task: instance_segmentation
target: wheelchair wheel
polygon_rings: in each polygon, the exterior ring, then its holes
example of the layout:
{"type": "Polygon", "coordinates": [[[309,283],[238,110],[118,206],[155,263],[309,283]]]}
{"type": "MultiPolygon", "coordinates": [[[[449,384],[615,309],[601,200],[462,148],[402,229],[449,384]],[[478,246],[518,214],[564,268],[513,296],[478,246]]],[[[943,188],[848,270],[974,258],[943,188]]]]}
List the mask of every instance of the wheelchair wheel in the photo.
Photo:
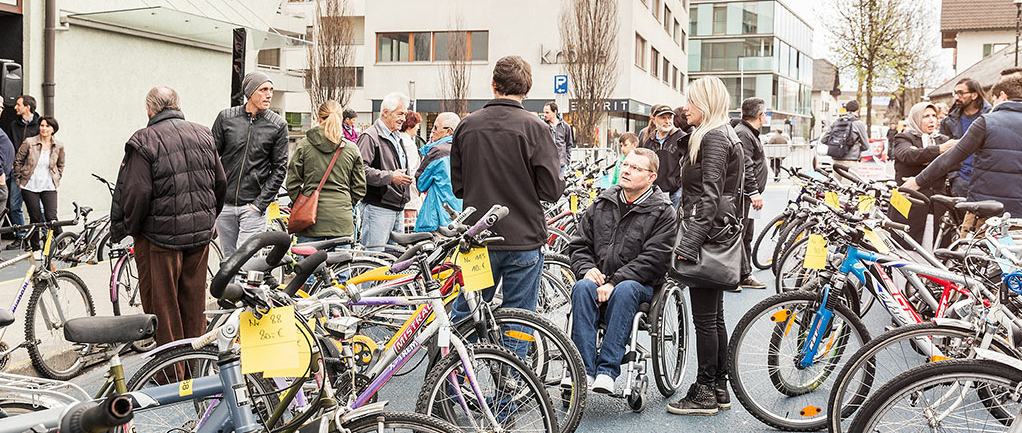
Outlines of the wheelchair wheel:
{"type": "Polygon", "coordinates": [[[688,344],[688,318],[687,305],[681,289],[675,282],[666,283],[658,294],[651,307],[651,350],[654,378],[658,389],[664,397],[670,397],[676,392],[685,376],[688,344]]]}
{"type": "Polygon", "coordinates": [[[640,383],[633,387],[626,399],[627,404],[631,410],[637,413],[644,411],[647,401],[646,392],[648,388],[648,379],[644,376],[640,383]]]}

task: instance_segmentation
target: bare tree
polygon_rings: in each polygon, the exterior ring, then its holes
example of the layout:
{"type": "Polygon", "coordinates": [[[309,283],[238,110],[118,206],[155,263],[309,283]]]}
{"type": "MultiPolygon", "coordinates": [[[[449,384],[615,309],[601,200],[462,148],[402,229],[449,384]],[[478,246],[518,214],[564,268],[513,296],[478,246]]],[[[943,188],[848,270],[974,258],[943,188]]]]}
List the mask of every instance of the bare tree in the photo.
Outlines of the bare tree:
{"type": "Polygon", "coordinates": [[[569,81],[569,94],[577,101],[573,109],[576,135],[581,146],[598,146],[598,126],[605,113],[605,101],[609,99],[616,87],[619,75],[618,66],[618,35],[619,31],[618,2],[606,0],[564,0],[560,18],[560,33],[566,58],[565,68],[569,81]]]}
{"type": "Polygon", "coordinates": [[[316,0],[315,17],[313,27],[313,40],[308,49],[309,68],[306,77],[306,87],[314,108],[328,100],[335,100],[342,106],[347,106],[352,90],[356,85],[356,69],[351,66],[354,54],[355,23],[350,16],[350,0],[316,0]]]}
{"type": "Polygon", "coordinates": [[[910,105],[906,97],[907,90],[932,86],[937,79],[939,68],[938,61],[939,31],[935,28],[932,20],[927,19],[925,2],[915,3],[916,11],[905,22],[905,28],[892,43],[895,59],[890,67],[887,86],[893,89],[892,95],[896,98],[900,112],[895,114],[900,118],[905,117],[910,105]]]}
{"type": "MultiPolygon", "coordinates": [[[[458,113],[462,117],[468,114],[468,94],[470,79],[470,69],[468,64],[470,60],[468,34],[465,30],[464,19],[459,12],[449,24],[450,32],[436,34],[435,38],[439,38],[441,43],[445,40],[447,45],[445,50],[435,53],[435,57],[446,56],[446,58],[433,58],[440,61],[439,66],[439,81],[441,101],[441,110],[458,113]]],[[[436,39],[433,44],[437,45],[436,39]]]]}

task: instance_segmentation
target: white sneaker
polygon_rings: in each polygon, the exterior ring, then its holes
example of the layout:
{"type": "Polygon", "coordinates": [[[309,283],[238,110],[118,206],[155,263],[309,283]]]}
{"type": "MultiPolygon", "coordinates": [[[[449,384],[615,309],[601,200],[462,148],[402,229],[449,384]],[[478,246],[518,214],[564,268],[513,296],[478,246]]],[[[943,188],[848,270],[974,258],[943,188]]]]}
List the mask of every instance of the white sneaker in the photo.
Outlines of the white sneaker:
{"type": "Polygon", "coordinates": [[[592,385],[592,390],[595,392],[605,394],[612,394],[614,391],[614,380],[609,375],[599,374],[595,379],[592,385]]]}

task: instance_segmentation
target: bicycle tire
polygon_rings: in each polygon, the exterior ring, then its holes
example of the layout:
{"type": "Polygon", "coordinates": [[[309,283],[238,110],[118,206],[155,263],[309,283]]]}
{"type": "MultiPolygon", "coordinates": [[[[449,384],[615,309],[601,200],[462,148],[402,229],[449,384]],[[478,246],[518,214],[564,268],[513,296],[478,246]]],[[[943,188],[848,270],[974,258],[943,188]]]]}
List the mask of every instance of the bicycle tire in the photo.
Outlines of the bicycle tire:
{"type": "Polygon", "coordinates": [[[543,269],[541,275],[541,282],[536,311],[565,330],[567,324],[566,320],[571,307],[571,292],[576,281],[571,268],[570,260],[567,256],[551,253],[545,253],[543,260],[543,269]]]}
{"type": "Polygon", "coordinates": [[[778,236],[785,226],[785,221],[788,216],[785,212],[776,216],[766,224],[757,236],[754,242],[751,254],[753,265],[760,270],[765,270],[771,268],[773,262],[772,257],[760,258],[760,251],[765,251],[772,254],[772,249],[768,250],[768,248],[762,245],[765,238],[770,237],[775,243],[778,236]],[[767,234],[772,232],[772,236],[767,234]]]}
{"type": "MultiPolygon", "coordinates": [[[[908,357],[926,363],[932,361],[918,351],[917,344],[914,339],[922,337],[939,336],[946,338],[968,340],[977,336],[976,331],[970,327],[953,324],[939,324],[931,322],[925,322],[900,327],[886,332],[876,337],[852,355],[851,359],[839,372],[828,400],[828,427],[830,432],[835,433],[846,431],[853,415],[870,396],[871,389],[879,387],[901,373],[921,364],[913,364],[908,357]],[[899,354],[906,355],[904,359],[895,357],[899,354]],[[891,354],[884,356],[885,351],[891,354]]],[[[971,345],[960,346],[965,352],[942,350],[944,354],[955,359],[966,356],[971,345]]],[[[999,339],[995,337],[992,349],[1008,354],[1014,352],[999,339]]],[[[941,340],[942,345],[949,341],[941,340]]]]}
{"type": "Polygon", "coordinates": [[[772,269],[775,274],[778,272],[778,264],[779,260],[782,256],[794,243],[802,238],[801,234],[803,234],[809,226],[808,218],[802,218],[800,219],[794,219],[791,223],[787,225],[778,238],[772,257],[773,264],[772,269]]]}
{"type": "Polygon", "coordinates": [[[208,288],[213,278],[219,270],[221,264],[224,260],[222,249],[219,244],[218,239],[214,238],[209,244],[208,256],[206,270],[206,285],[205,304],[207,310],[212,310],[219,309],[217,302],[219,301],[209,293],[208,288]]]}
{"type": "MultiPolygon", "coordinates": [[[[114,316],[141,314],[145,313],[141,298],[140,285],[138,284],[139,276],[135,259],[133,254],[127,253],[117,261],[111,283],[111,296],[116,289],[116,298],[111,299],[114,316]]],[[[138,352],[147,352],[157,346],[154,338],[131,342],[132,349],[138,352]]]]}
{"type": "MultiPolygon", "coordinates": [[[[515,347],[508,347],[508,342],[530,341],[524,335],[515,339],[515,335],[524,334],[531,335],[533,343],[524,348],[527,354],[524,359],[545,386],[549,395],[559,397],[562,404],[554,405],[561,431],[567,433],[577,429],[586,405],[588,391],[584,363],[577,348],[566,333],[554,323],[537,313],[523,309],[511,308],[501,308],[493,311],[493,320],[498,329],[502,329],[505,337],[499,342],[484,340],[491,344],[500,344],[521,358],[515,347]],[[549,365],[539,366],[534,364],[544,359],[563,361],[563,366],[559,368],[549,365]],[[523,329],[505,329],[512,326],[528,326],[541,336],[534,335],[523,329]],[[565,376],[572,381],[566,390],[561,381],[565,376]],[[520,334],[508,334],[516,332],[520,334]]],[[[461,321],[457,326],[458,334],[467,341],[476,341],[478,337],[476,324],[469,318],[461,321]]]]}
{"type": "Polygon", "coordinates": [[[40,308],[45,309],[48,316],[52,314],[50,310],[56,308],[55,301],[48,291],[53,281],[58,283],[55,291],[65,293],[56,295],[65,302],[59,307],[67,319],[78,317],[95,316],[95,309],[93,299],[87,287],[80,277],[66,270],[53,271],[52,276],[44,279],[33,277],[34,285],[26,311],[25,335],[27,342],[36,342],[27,345],[33,367],[42,375],[48,378],[58,380],[69,380],[79,374],[86,363],[83,356],[92,346],[68,342],[63,336],[63,323],[59,323],[59,315],[56,321],[42,315],[40,308]],[[74,291],[62,288],[59,281],[66,281],[74,291]],[[53,324],[48,326],[46,320],[53,324]]]}
{"type": "Polygon", "coordinates": [[[52,240],[51,253],[51,264],[57,269],[66,269],[70,267],[75,266],[83,262],[83,258],[76,254],[75,242],[78,240],[79,234],[68,231],[58,235],[52,240]]]}
{"type": "MultiPolygon", "coordinates": [[[[997,388],[1007,394],[1013,393],[1022,381],[1022,372],[1010,366],[991,360],[966,359],[962,360],[949,360],[922,365],[902,373],[880,388],[873,397],[869,398],[851,424],[850,431],[875,431],[871,427],[881,422],[886,415],[896,410],[898,402],[906,395],[912,395],[913,405],[911,412],[926,414],[944,414],[948,409],[919,408],[919,404],[926,404],[931,400],[940,404],[941,400],[925,398],[925,394],[934,391],[938,392],[949,383],[972,382],[976,390],[997,388]],[[991,384],[975,386],[975,380],[987,381],[991,384]]],[[[988,398],[981,397],[976,415],[985,419],[973,421],[968,417],[959,414],[949,419],[963,419],[966,423],[961,430],[948,429],[940,423],[932,427],[927,426],[925,431],[971,431],[977,426],[984,426],[983,431],[992,431],[996,427],[1002,427],[1006,432],[1011,419],[997,418],[991,411],[988,398]]],[[[910,426],[912,419],[906,416],[898,416],[897,426],[910,426]]],[[[1006,411],[1011,414],[1017,414],[1019,410],[1017,401],[1014,409],[1006,411]]],[[[964,398],[972,392],[959,392],[964,398]]],[[[929,424],[931,420],[923,419],[922,422],[929,424]]],[[[924,430],[918,427],[918,431],[924,430]]]]}
{"type": "Polygon", "coordinates": [[[686,373],[689,344],[688,319],[687,305],[681,287],[674,283],[668,283],[661,289],[659,298],[654,300],[651,310],[651,343],[651,353],[654,377],[654,381],[659,391],[665,398],[673,395],[680,387],[686,373]],[[673,339],[678,344],[674,347],[668,348],[665,344],[670,338],[672,330],[675,334],[673,339]],[[675,307],[674,314],[667,312],[671,305],[675,307]],[[676,314],[675,324],[669,323],[676,314]],[[670,362],[673,358],[674,363],[672,368],[670,362]]]}
{"type": "Polygon", "coordinates": [[[556,227],[548,226],[547,231],[548,240],[547,242],[548,252],[555,254],[562,255],[567,253],[567,247],[570,242],[571,238],[569,234],[566,231],[556,227]]]}
{"type": "MultiPolygon", "coordinates": [[[[496,397],[500,399],[498,410],[493,411],[499,422],[505,424],[522,422],[521,414],[516,413],[523,405],[520,399],[526,399],[525,403],[536,412],[534,421],[538,428],[533,430],[520,429],[513,425],[503,427],[518,432],[534,431],[547,433],[559,431],[557,419],[549,397],[537,376],[521,359],[503,347],[490,344],[472,344],[467,348],[474,363],[488,362],[503,364],[481,370],[472,365],[477,379],[476,384],[488,398],[496,397]],[[491,396],[487,389],[483,388],[483,380],[488,382],[492,381],[499,386],[501,394],[511,392],[513,400],[507,400],[495,393],[491,396]],[[516,410],[515,414],[501,413],[500,409],[516,410]],[[513,408],[508,404],[503,402],[511,402],[515,403],[513,408]]],[[[428,373],[416,403],[416,412],[438,417],[468,431],[474,425],[466,417],[471,415],[474,419],[474,424],[483,426],[481,431],[492,431],[494,426],[487,426],[479,411],[474,399],[468,399],[472,408],[477,409],[471,413],[452,413],[462,408],[450,402],[439,401],[439,398],[450,391],[448,377],[460,384],[464,366],[455,350],[440,359],[428,373]],[[463,418],[461,422],[455,418],[463,418]]],[[[471,392],[459,386],[465,395],[472,396],[471,392]]]]}
{"type": "Polygon", "coordinates": [[[728,346],[729,373],[735,397],[755,418],[770,426],[787,431],[815,431],[825,427],[826,419],[821,417],[830,389],[826,387],[848,349],[847,345],[853,337],[860,346],[869,341],[869,334],[859,317],[843,304],[837,302],[833,311],[835,319],[824,333],[830,334],[826,348],[820,355],[832,354],[808,368],[801,369],[791,366],[795,381],[781,375],[786,367],[782,362],[794,364],[795,356],[803,343],[807,325],[811,322],[818,306],[819,294],[796,291],[771,296],[752,307],[741,319],[736,326],[728,346]],[[779,338],[787,337],[798,320],[802,321],[795,330],[795,343],[787,345],[792,353],[778,354],[782,342],[779,338]],[[767,324],[768,335],[751,335],[751,329],[762,317],[774,324],[767,324]],[[760,345],[767,341],[770,350],[747,353],[744,343],[747,339],[760,345]],[[764,357],[769,365],[765,368],[759,367],[764,357]],[[759,395],[758,391],[765,388],[765,395],[759,395]],[[800,374],[809,380],[797,380],[800,374]],[[777,400],[777,404],[770,404],[771,399],[777,400]],[[764,372],[769,377],[761,377],[764,372]]]}
{"type": "Polygon", "coordinates": [[[413,412],[383,412],[362,417],[347,422],[342,425],[342,431],[353,433],[396,432],[408,431],[418,433],[453,433],[461,431],[458,427],[437,418],[413,412]]]}

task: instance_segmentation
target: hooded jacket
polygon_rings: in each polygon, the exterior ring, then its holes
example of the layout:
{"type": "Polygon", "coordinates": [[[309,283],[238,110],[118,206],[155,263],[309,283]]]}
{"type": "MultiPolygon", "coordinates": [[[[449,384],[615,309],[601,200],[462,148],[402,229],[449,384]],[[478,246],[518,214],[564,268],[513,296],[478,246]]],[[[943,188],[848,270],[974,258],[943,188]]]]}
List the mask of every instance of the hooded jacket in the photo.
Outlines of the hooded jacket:
{"type": "MultiPolygon", "coordinates": [[[[340,153],[320,193],[315,224],[297,234],[306,237],[333,237],[350,236],[354,234],[353,206],[366,194],[366,180],[360,153],[355,143],[342,139],[340,153]]],[[[305,138],[299,141],[288,164],[285,187],[292,202],[296,201],[300,195],[311,195],[319,185],[338,147],[326,138],[320,125],[308,130],[305,138]]]]}
{"type": "Polygon", "coordinates": [[[415,175],[417,188],[425,195],[418,213],[415,226],[415,231],[422,232],[435,231],[441,225],[447,225],[452,221],[444,207],[445,203],[449,205],[456,211],[461,212],[463,204],[461,200],[455,197],[451,183],[450,155],[453,136],[448,135],[438,140],[430,143],[420,149],[423,158],[415,175]]]}
{"type": "Polygon", "coordinates": [[[226,204],[237,206],[252,204],[263,212],[271,202],[276,200],[279,190],[284,181],[286,171],[288,147],[288,135],[287,124],[283,117],[270,110],[264,110],[254,115],[250,115],[243,105],[225,109],[219,113],[212,127],[212,133],[220,159],[228,179],[226,204]]]}

